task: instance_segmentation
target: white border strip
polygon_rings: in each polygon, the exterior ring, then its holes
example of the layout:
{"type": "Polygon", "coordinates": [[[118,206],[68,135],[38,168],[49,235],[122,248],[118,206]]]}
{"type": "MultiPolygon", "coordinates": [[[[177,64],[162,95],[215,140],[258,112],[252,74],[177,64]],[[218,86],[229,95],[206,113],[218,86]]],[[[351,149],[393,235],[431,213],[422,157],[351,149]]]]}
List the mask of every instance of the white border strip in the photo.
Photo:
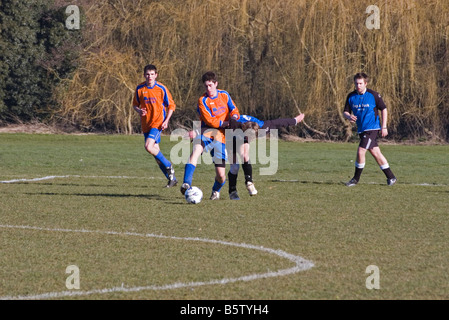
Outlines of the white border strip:
{"type": "Polygon", "coordinates": [[[240,281],[250,281],[265,278],[283,276],[296,273],[307,270],[315,266],[313,262],[306,260],[301,257],[290,254],[282,250],[277,250],[269,248],[242,243],[236,243],[224,241],[202,238],[167,236],[162,235],[126,232],[90,230],[82,229],[78,230],[40,227],[19,225],[0,225],[0,228],[19,229],[60,232],[81,233],[90,233],[108,235],[130,236],[141,237],[156,238],[172,240],[195,241],[223,245],[238,247],[260,251],[276,255],[295,263],[294,267],[266,273],[248,275],[235,278],[226,278],[202,282],[178,283],[160,286],[149,286],[127,287],[123,286],[110,288],[97,289],[86,291],[70,291],[54,292],[32,295],[6,296],[0,297],[0,300],[31,300],[82,296],[118,292],[135,292],[147,290],[166,290],[209,285],[233,283],[240,281]]]}

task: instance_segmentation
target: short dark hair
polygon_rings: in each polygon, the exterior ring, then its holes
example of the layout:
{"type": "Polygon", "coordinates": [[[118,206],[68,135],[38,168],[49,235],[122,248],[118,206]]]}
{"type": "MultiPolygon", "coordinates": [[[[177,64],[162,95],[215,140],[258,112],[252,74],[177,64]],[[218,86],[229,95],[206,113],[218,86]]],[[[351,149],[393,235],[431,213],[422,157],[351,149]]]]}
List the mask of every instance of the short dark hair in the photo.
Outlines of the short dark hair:
{"type": "Polygon", "coordinates": [[[369,76],[365,73],[361,72],[360,73],[356,73],[353,78],[354,82],[359,79],[364,79],[367,84],[369,80],[369,76]]]}
{"type": "Polygon", "coordinates": [[[145,66],[144,69],[144,74],[149,70],[154,70],[157,74],[157,69],[155,65],[149,64],[145,66]]]}
{"type": "Polygon", "coordinates": [[[214,72],[210,71],[209,71],[205,73],[204,73],[202,77],[202,82],[205,83],[207,81],[217,82],[217,76],[214,72]]]}

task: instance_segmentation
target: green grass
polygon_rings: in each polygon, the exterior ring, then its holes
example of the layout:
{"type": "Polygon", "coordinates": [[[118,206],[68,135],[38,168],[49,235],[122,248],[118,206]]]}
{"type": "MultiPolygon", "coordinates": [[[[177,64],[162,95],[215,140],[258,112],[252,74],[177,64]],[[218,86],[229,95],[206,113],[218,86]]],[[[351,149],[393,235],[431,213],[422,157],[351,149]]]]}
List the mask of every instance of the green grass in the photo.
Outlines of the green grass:
{"type": "MultiPolygon", "coordinates": [[[[123,286],[127,288],[149,287],[145,290],[58,297],[62,299],[149,299],[153,300],[260,299],[302,300],[319,299],[383,300],[390,299],[449,299],[449,276],[447,270],[449,235],[448,213],[449,175],[447,168],[448,146],[380,145],[398,179],[394,187],[386,187],[386,179],[370,155],[359,186],[348,188],[342,184],[353,175],[356,144],[279,141],[279,166],[276,175],[259,175],[260,164],[255,164],[253,170],[258,196],[249,198],[240,173],[238,186],[242,201],[229,201],[225,185],[220,202],[208,200],[214,176],[214,167],[204,164],[198,165],[193,182],[203,190],[206,198],[198,205],[187,205],[178,188],[164,189],[166,181],[153,159],[143,150],[143,136],[97,135],[52,135],[0,134],[0,181],[58,176],[47,180],[0,183],[0,297],[34,296],[66,291],[66,266],[77,265],[80,271],[80,291],[86,292],[123,286]],[[220,284],[208,283],[213,281],[267,273],[294,267],[293,262],[278,255],[248,247],[237,247],[235,243],[277,250],[312,261],[314,268],[286,275],[220,284]],[[368,290],[365,285],[369,264],[380,268],[380,289],[368,290]],[[174,284],[183,284],[178,287],[163,288],[174,284]],[[201,239],[216,240],[221,242],[205,242],[201,239]]],[[[161,147],[166,156],[176,143],[163,136],[161,147]]],[[[183,178],[183,163],[174,166],[178,180],[183,178]]]]}

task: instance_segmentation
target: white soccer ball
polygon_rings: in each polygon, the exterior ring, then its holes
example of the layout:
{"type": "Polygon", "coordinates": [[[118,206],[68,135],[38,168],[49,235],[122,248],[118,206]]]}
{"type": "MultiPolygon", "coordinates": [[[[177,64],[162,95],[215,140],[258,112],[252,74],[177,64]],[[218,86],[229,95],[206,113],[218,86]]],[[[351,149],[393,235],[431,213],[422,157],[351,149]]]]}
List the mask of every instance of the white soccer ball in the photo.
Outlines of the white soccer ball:
{"type": "Polygon", "coordinates": [[[203,193],[202,190],[197,187],[193,186],[192,185],[185,193],[185,198],[187,202],[192,204],[196,204],[200,203],[203,197],[203,193]]]}

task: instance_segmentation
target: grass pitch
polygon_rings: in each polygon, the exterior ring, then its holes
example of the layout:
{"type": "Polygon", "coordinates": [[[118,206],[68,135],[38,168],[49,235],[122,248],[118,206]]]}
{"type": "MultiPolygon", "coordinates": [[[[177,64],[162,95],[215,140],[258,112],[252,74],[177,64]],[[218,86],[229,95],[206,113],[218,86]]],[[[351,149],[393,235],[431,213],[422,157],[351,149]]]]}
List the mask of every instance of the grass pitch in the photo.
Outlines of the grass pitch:
{"type": "MultiPolygon", "coordinates": [[[[204,191],[205,199],[198,205],[187,205],[178,188],[164,189],[166,181],[153,159],[143,150],[143,136],[89,135],[0,134],[0,297],[4,299],[102,299],[197,300],[220,299],[306,300],[317,299],[381,300],[434,299],[449,299],[449,244],[448,203],[449,191],[448,146],[380,145],[399,181],[394,187],[387,187],[385,177],[369,154],[360,184],[349,189],[342,184],[352,177],[357,144],[350,143],[292,142],[279,141],[278,169],[275,175],[259,175],[260,165],[256,163],[253,169],[258,195],[251,198],[246,192],[241,171],[238,184],[241,201],[229,201],[226,183],[219,201],[208,201],[215,171],[211,165],[200,164],[195,172],[194,183],[204,191]],[[371,264],[379,268],[378,289],[367,289],[370,273],[365,271],[371,264]],[[79,289],[67,287],[73,274],[65,272],[68,265],[79,268],[79,289]],[[313,263],[313,267],[291,272],[282,272],[296,268],[291,256],[313,263]]],[[[164,136],[160,147],[166,156],[177,143],[164,136]]],[[[184,167],[183,163],[175,165],[177,179],[182,182],[184,167]]]]}

